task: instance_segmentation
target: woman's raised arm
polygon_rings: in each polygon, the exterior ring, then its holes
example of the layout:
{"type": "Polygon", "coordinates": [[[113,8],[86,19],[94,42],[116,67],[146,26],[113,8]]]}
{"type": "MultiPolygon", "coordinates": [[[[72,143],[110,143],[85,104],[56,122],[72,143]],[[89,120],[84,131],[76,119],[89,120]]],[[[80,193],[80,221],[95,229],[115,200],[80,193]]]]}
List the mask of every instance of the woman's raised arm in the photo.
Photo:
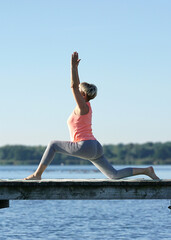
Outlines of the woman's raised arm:
{"type": "Polygon", "coordinates": [[[76,87],[80,88],[79,87],[79,83],[80,84],[78,72],[78,67],[80,60],[78,57],[78,53],[76,52],[75,51],[72,55],[71,60],[71,88],[76,87]]]}
{"type": "Polygon", "coordinates": [[[71,60],[71,86],[74,98],[75,98],[78,108],[78,114],[84,115],[84,114],[88,113],[89,110],[85,99],[79,90],[79,85],[80,83],[78,71],[78,67],[80,60],[78,57],[78,53],[76,52],[75,51],[72,55],[71,60]]]}

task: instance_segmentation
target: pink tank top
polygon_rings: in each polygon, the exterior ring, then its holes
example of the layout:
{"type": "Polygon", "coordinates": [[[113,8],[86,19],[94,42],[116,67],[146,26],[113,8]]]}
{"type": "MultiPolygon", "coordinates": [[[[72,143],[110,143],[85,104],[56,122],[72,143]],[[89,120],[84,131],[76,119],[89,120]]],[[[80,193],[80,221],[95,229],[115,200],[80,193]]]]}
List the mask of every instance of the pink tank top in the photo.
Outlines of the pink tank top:
{"type": "Polygon", "coordinates": [[[89,111],[87,114],[83,115],[76,115],[74,112],[74,110],[68,119],[67,123],[69,128],[71,141],[76,142],[88,140],[96,140],[92,133],[92,127],[91,129],[92,121],[92,111],[91,106],[89,102],[87,102],[88,108],[89,106],[89,111]]]}

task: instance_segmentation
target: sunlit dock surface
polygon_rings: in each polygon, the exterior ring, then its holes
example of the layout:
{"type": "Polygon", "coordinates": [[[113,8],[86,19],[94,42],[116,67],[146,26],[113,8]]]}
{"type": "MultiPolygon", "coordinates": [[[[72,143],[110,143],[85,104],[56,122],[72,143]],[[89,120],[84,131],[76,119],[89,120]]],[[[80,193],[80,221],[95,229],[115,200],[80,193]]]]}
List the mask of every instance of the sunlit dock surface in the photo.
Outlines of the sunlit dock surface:
{"type": "Polygon", "coordinates": [[[8,207],[9,203],[9,200],[97,200],[132,199],[171,199],[171,179],[165,180],[147,180],[143,179],[121,180],[99,179],[49,179],[45,180],[36,180],[32,181],[18,180],[0,180],[0,207],[8,207]]]}

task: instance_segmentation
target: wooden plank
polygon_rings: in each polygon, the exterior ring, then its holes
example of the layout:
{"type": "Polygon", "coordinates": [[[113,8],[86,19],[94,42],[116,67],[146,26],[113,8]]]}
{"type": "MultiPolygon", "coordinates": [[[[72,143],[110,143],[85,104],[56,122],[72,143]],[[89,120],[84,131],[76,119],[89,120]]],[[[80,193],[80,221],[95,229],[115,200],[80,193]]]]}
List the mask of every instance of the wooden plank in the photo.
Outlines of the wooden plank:
{"type": "Polygon", "coordinates": [[[167,180],[120,180],[98,179],[51,179],[49,180],[34,181],[14,180],[0,180],[0,200],[35,200],[66,199],[70,200],[89,199],[97,199],[101,200],[114,199],[171,199],[171,179],[167,180]]]}

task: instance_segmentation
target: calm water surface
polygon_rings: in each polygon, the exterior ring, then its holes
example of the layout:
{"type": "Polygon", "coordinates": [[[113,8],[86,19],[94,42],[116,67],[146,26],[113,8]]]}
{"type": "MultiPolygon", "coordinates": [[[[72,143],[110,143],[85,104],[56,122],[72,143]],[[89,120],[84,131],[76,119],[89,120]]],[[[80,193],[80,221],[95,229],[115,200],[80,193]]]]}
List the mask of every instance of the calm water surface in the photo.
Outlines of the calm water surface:
{"type": "MultiPolygon", "coordinates": [[[[101,239],[110,240],[121,239],[130,240],[135,239],[148,240],[158,240],[171,239],[171,211],[167,208],[170,204],[170,200],[76,200],[50,200],[42,201],[38,200],[30,201],[10,201],[10,208],[0,209],[0,240],[13,240],[44,239],[53,240],[57,239],[80,240],[84,239],[97,240],[101,239]]],[[[93,166],[50,166],[43,175],[43,178],[77,178],[106,178],[93,166]]],[[[21,179],[30,174],[35,170],[35,166],[0,166],[0,179],[21,179]]],[[[171,179],[171,166],[155,166],[156,174],[163,179],[171,179]]],[[[143,176],[138,176],[135,178],[146,178],[143,176]]],[[[117,166],[118,169],[123,166],[117,166]]]]}

